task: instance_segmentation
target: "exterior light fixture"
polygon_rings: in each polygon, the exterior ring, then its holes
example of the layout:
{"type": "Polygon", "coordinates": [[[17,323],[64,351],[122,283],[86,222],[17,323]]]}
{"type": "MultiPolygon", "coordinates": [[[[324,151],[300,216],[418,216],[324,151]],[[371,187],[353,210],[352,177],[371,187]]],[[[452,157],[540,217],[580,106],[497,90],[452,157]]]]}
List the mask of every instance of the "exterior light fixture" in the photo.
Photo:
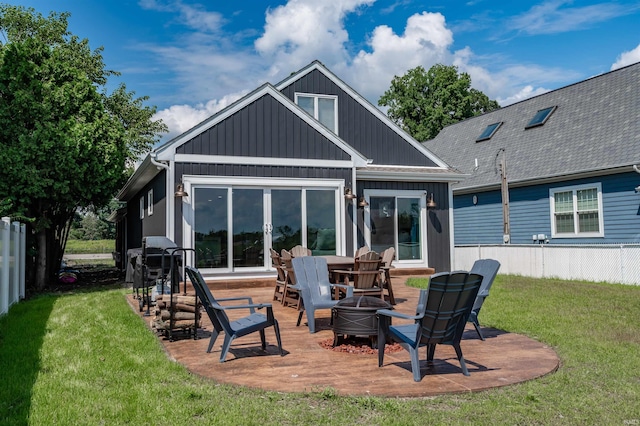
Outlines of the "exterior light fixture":
{"type": "Polygon", "coordinates": [[[433,193],[431,193],[428,198],[427,201],[426,207],[429,209],[433,209],[433,208],[437,207],[437,205],[433,198],[433,193]]]}
{"type": "Polygon", "coordinates": [[[364,207],[369,206],[369,204],[364,197],[365,196],[361,196],[359,200],[358,206],[360,207],[364,207]]]}
{"type": "Polygon", "coordinates": [[[184,187],[182,183],[177,184],[174,196],[176,197],[188,197],[188,193],[184,191],[184,187]]]}
{"type": "Polygon", "coordinates": [[[350,201],[358,197],[354,194],[353,193],[350,187],[347,187],[346,189],[345,187],[344,198],[350,201]]]}

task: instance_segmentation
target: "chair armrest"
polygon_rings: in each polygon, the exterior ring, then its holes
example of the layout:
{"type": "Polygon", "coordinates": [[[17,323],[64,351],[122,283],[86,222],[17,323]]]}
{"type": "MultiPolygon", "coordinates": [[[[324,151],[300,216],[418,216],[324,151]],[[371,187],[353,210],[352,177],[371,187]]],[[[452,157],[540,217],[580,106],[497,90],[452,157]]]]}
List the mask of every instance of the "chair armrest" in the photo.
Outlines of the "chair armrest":
{"type": "Polygon", "coordinates": [[[353,295],[353,286],[341,284],[331,284],[332,287],[335,287],[343,289],[346,291],[347,295],[346,297],[352,297],[353,295]]]}
{"type": "Polygon", "coordinates": [[[346,274],[350,274],[354,272],[353,270],[346,270],[336,269],[332,269],[331,272],[334,273],[346,274]]]}
{"type": "Polygon", "coordinates": [[[246,300],[249,304],[253,304],[252,298],[250,297],[245,296],[243,297],[236,297],[220,298],[216,298],[216,301],[220,302],[223,301],[231,301],[246,300]]]}
{"type": "Polygon", "coordinates": [[[416,320],[420,319],[424,316],[423,314],[415,315],[409,315],[394,311],[386,309],[381,309],[376,311],[377,314],[386,316],[409,320],[416,320]]]}
{"type": "Polygon", "coordinates": [[[482,291],[477,294],[477,297],[481,297],[485,298],[489,295],[489,291],[485,289],[485,290],[482,291]]]}
{"type": "Polygon", "coordinates": [[[254,304],[236,305],[222,306],[223,310],[240,309],[249,309],[251,313],[254,313],[256,308],[257,309],[268,308],[269,310],[272,306],[271,303],[262,303],[258,304],[254,304]]]}

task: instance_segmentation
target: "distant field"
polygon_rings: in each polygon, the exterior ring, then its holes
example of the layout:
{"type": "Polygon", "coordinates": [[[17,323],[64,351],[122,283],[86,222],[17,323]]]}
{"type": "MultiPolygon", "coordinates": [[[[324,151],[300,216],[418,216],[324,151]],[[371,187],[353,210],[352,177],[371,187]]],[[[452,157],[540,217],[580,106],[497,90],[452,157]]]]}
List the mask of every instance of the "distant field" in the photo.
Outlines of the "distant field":
{"type": "Polygon", "coordinates": [[[65,254],[81,254],[104,253],[110,253],[115,250],[115,240],[70,240],[67,241],[65,254]]]}

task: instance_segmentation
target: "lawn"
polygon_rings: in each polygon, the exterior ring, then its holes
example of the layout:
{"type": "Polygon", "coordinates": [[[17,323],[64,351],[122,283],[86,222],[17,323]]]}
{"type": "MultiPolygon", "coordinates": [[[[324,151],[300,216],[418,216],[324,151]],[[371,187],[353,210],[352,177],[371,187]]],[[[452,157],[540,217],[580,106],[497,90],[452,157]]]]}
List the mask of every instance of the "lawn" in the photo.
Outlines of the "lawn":
{"type": "Polygon", "coordinates": [[[330,389],[301,394],[287,394],[223,385],[192,375],[182,366],[168,359],[159,341],[130,308],[124,297],[128,291],[120,286],[93,288],[58,294],[43,295],[15,305],[0,321],[0,425],[88,424],[143,424],[166,425],[200,424],[287,425],[310,424],[528,424],[582,425],[587,424],[640,425],[640,287],[499,275],[480,315],[482,325],[524,334],[553,346],[562,360],[559,370],[545,377],[517,385],[480,392],[413,399],[366,397],[340,397],[330,389]]]}

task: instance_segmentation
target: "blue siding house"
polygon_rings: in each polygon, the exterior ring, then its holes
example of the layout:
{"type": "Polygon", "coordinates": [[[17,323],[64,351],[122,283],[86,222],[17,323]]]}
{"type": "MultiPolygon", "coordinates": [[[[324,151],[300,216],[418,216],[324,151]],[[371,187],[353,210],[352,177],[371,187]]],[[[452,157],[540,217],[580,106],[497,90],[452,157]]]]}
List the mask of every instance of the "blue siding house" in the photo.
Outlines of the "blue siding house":
{"type": "Polygon", "coordinates": [[[594,77],[446,127],[432,140],[424,142],[424,146],[448,164],[467,176],[453,185],[454,239],[456,245],[509,243],[516,244],[577,244],[640,243],[640,62],[632,65],[594,77]]]}

